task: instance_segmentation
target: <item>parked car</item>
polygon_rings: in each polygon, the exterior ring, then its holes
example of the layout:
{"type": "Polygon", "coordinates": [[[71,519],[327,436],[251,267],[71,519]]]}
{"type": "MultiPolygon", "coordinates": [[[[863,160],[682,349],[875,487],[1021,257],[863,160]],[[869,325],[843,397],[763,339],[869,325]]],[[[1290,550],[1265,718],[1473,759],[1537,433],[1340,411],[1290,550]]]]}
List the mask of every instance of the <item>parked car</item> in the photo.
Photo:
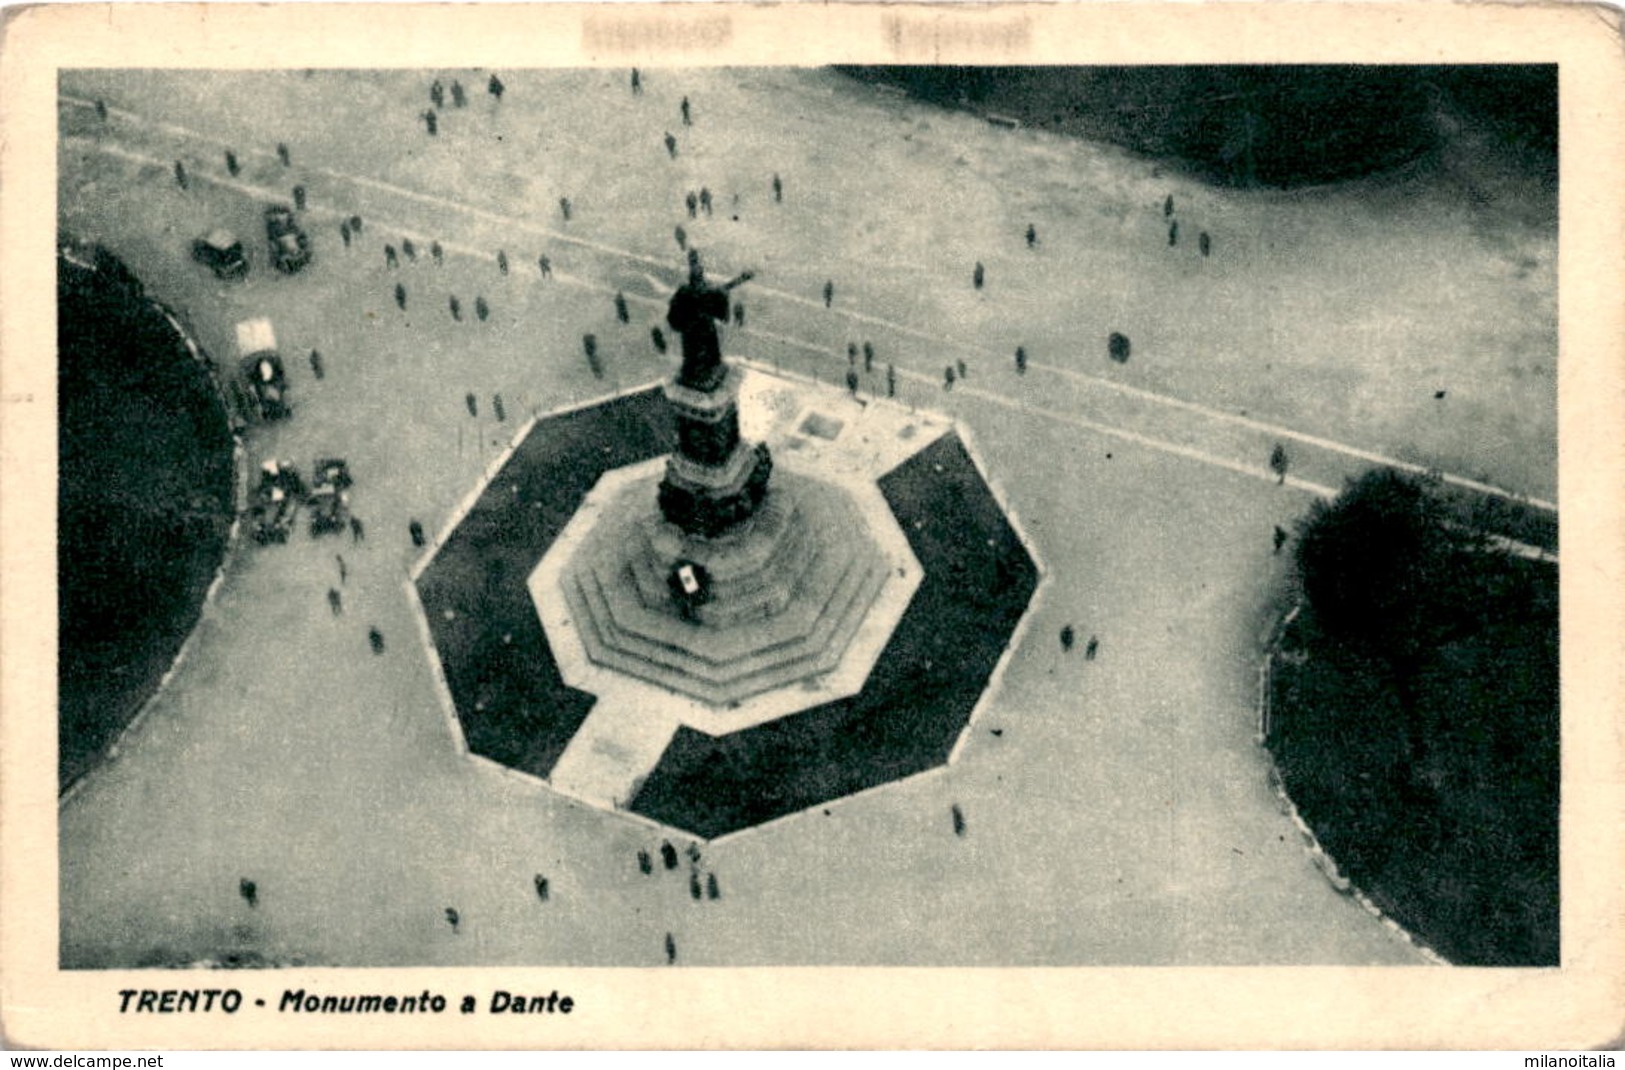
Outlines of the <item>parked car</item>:
{"type": "Polygon", "coordinates": [[[257,543],[285,543],[292,528],[298,508],[304,496],[304,484],[296,469],[287,463],[271,460],[263,464],[250,507],[250,532],[257,543]]]}
{"type": "Polygon", "coordinates": [[[192,251],[193,258],[211,269],[219,279],[236,279],[244,277],[248,271],[248,263],[242,243],[229,231],[217,228],[194,241],[192,251]]]}
{"type": "Polygon", "coordinates": [[[349,515],[347,489],[353,484],[344,459],[322,458],[316,461],[310,493],[306,499],[311,511],[310,532],[313,537],[342,531],[347,525],[349,515]]]}
{"type": "Polygon", "coordinates": [[[309,238],[299,226],[293,210],[285,205],[274,205],[266,208],[264,214],[272,261],[278,270],[288,274],[294,273],[308,265],[312,257],[309,238]]]}
{"type": "Polygon", "coordinates": [[[282,360],[277,350],[274,332],[269,319],[260,318],[241,322],[236,325],[237,342],[243,369],[253,401],[252,415],[263,421],[282,419],[290,415],[292,410],[287,398],[287,382],[282,360]]]}

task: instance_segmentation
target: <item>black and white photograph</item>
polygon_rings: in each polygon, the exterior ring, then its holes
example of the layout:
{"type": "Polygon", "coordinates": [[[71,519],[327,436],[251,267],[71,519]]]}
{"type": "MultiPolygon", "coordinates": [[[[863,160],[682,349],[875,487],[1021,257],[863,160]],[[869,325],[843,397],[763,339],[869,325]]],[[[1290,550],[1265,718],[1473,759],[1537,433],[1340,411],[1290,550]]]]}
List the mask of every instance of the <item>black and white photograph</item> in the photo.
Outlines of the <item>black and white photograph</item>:
{"type": "MultiPolygon", "coordinates": [[[[1560,316],[1559,209],[1568,210],[1569,69],[1548,51],[1481,59],[1093,60],[824,47],[731,63],[726,49],[648,53],[582,8],[576,61],[422,63],[381,50],[358,63],[254,62],[189,41],[179,62],[58,64],[51,145],[55,358],[42,352],[56,523],[31,535],[54,579],[54,659],[48,749],[6,757],[54,796],[6,799],[6,817],[56,825],[31,880],[55,910],[34,920],[43,968],[71,984],[137,991],[96,1011],[129,1020],[179,990],[239,989],[276,1028],[388,1027],[375,993],[461,1000],[460,982],[358,983],[342,971],[481,967],[480,1015],[558,1016],[562,985],[503,981],[606,967],[680,989],[723,968],[1377,968],[1413,991],[1499,968],[1508,986],[1598,957],[1600,934],[1572,910],[1571,657],[1620,638],[1573,631],[1574,530],[1593,531],[1558,396],[1579,355],[1560,316]]],[[[964,16],[970,41],[1039,32],[995,8],[964,16]]],[[[1576,221],[1618,235],[1617,191],[1576,221]]],[[[888,15],[897,40],[944,29],[888,15]]],[[[1617,776],[1616,739],[1597,754],[1598,782],[1617,776]]],[[[1607,690],[1587,741],[1618,715],[1607,690]]]]}

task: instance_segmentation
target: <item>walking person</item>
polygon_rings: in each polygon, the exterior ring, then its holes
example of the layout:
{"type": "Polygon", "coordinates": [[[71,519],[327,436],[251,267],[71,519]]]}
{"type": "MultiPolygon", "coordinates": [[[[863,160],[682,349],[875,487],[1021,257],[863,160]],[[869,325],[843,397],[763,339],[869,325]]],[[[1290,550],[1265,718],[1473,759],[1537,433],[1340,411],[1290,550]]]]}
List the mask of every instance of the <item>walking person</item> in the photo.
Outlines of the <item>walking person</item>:
{"type": "Polygon", "coordinates": [[[406,309],[406,290],[403,284],[397,283],[394,289],[394,297],[399,309],[403,311],[406,309]]]}
{"type": "Polygon", "coordinates": [[[1023,346],[1017,346],[1015,353],[1015,366],[1018,374],[1024,374],[1027,367],[1027,355],[1023,346]]]}
{"type": "Polygon", "coordinates": [[[834,288],[832,280],[827,280],[823,287],[823,298],[826,309],[831,308],[834,292],[834,288]]]}
{"type": "Polygon", "coordinates": [[[1099,640],[1097,636],[1092,635],[1085,647],[1085,659],[1089,661],[1095,660],[1099,647],[1099,640]]]}
{"type": "Polygon", "coordinates": [[[401,252],[409,262],[415,262],[416,258],[416,251],[415,246],[410,238],[403,238],[401,244],[401,252]]]}
{"type": "Polygon", "coordinates": [[[552,278],[552,272],[551,263],[548,256],[544,254],[539,257],[537,262],[540,273],[543,278],[552,278]]]}
{"type": "Polygon", "coordinates": [[[347,579],[347,565],[341,554],[335,554],[340,583],[342,585],[346,583],[347,579]]]}
{"type": "Polygon", "coordinates": [[[650,335],[652,344],[657,353],[664,355],[667,351],[668,345],[665,335],[659,326],[656,325],[651,327],[650,335]]]}
{"type": "Polygon", "coordinates": [[[443,265],[444,259],[443,249],[437,239],[431,242],[431,255],[437,267],[443,265]]]}
{"type": "Polygon", "coordinates": [[[416,519],[410,519],[408,527],[409,533],[413,546],[419,548],[423,547],[426,542],[425,532],[421,522],[416,519]]]}
{"type": "Polygon", "coordinates": [[[256,882],[245,877],[239,880],[239,894],[248,904],[251,908],[257,906],[257,887],[256,882]]]}
{"type": "Polygon", "coordinates": [[[363,524],[359,517],[352,515],[349,519],[349,526],[352,536],[352,543],[358,543],[364,540],[365,536],[363,524]]]}
{"type": "Polygon", "coordinates": [[[1276,525],[1273,530],[1273,554],[1279,555],[1284,545],[1288,539],[1288,533],[1283,527],[1276,525]]]}
{"type": "Polygon", "coordinates": [[[696,219],[698,202],[697,197],[694,191],[691,190],[686,193],[685,201],[688,217],[691,219],[696,219]]]}
{"type": "Polygon", "coordinates": [[[438,130],[438,120],[436,111],[432,109],[422,113],[421,117],[425,123],[428,135],[432,137],[437,136],[438,130]]]}
{"type": "Polygon", "coordinates": [[[500,273],[505,276],[509,273],[509,264],[506,256],[505,251],[499,250],[496,260],[500,273]]]}
{"type": "Polygon", "coordinates": [[[182,161],[176,160],[174,163],[174,175],[178,186],[183,190],[188,190],[188,176],[182,161]]]}
{"type": "Polygon", "coordinates": [[[651,857],[646,849],[640,849],[637,852],[637,857],[639,869],[643,875],[650,875],[652,872],[652,862],[651,857]]]}
{"type": "Polygon", "coordinates": [[[951,815],[953,831],[956,836],[962,837],[965,835],[966,825],[963,813],[959,805],[956,803],[951,806],[951,815]]]}
{"type": "Polygon", "coordinates": [[[306,206],[306,188],[302,185],[295,185],[292,190],[293,199],[296,210],[303,211],[306,206]]]}
{"type": "Polygon", "coordinates": [[[433,106],[437,109],[444,107],[444,88],[441,82],[435,78],[430,87],[429,94],[433,106]]]}
{"type": "Polygon", "coordinates": [[[664,867],[667,871],[677,869],[678,861],[678,855],[674,846],[668,841],[662,841],[660,848],[660,852],[664,867]]]}
{"type": "Polygon", "coordinates": [[[1168,230],[1168,245],[1171,247],[1177,245],[1179,228],[1177,219],[1170,222],[1168,230]]]}
{"type": "Polygon", "coordinates": [[[276,147],[277,156],[284,167],[291,166],[291,160],[289,150],[286,144],[279,142],[276,147]]]}
{"type": "Polygon", "coordinates": [[[862,347],[864,359],[864,369],[866,373],[872,372],[874,363],[875,355],[873,344],[865,340],[862,347]]]}
{"type": "Polygon", "coordinates": [[[708,872],[706,882],[706,895],[708,900],[718,900],[720,897],[720,890],[717,878],[714,872],[708,872]]]}
{"type": "Polygon", "coordinates": [[[323,379],[325,374],[321,355],[318,350],[312,348],[309,358],[309,363],[314,377],[319,380],[323,379]]]}
{"type": "Polygon", "coordinates": [[[461,321],[460,308],[460,300],[454,295],[450,295],[448,305],[451,316],[453,320],[459,322],[461,321]]]}
{"type": "Polygon", "coordinates": [[[505,87],[499,77],[494,72],[490,77],[487,88],[488,93],[500,103],[505,87]]]}
{"type": "Polygon", "coordinates": [[[1038,241],[1036,229],[1030,222],[1026,229],[1025,236],[1026,244],[1029,249],[1035,248],[1038,241]]]}
{"type": "Polygon", "coordinates": [[[1284,481],[1289,465],[1288,456],[1282,444],[1276,442],[1269,459],[1269,464],[1271,471],[1278,475],[1278,485],[1284,485],[1284,481]]]}
{"type": "Polygon", "coordinates": [[[108,108],[103,100],[98,99],[94,101],[94,108],[99,120],[105,123],[109,117],[108,108]]]}
{"type": "Polygon", "coordinates": [[[387,268],[393,269],[398,267],[398,258],[396,250],[392,244],[386,244],[384,248],[385,261],[387,268]]]}
{"type": "Polygon", "coordinates": [[[1171,218],[1174,212],[1174,199],[1170,193],[1165,199],[1163,207],[1163,213],[1165,218],[1171,218]]]}
{"type": "Polygon", "coordinates": [[[983,289],[985,277],[984,265],[979,261],[975,263],[973,273],[973,285],[975,289],[979,291],[983,289]]]}
{"type": "Polygon", "coordinates": [[[385,643],[383,635],[377,626],[369,627],[368,636],[369,644],[373,654],[380,657],[385,651],[385,643]]]}
{"type": "Polygon", "coordinates": [[[584,355],[595,378],[603,379],[604,373],[603,366],[598,356],[596,336],[591,333],[583,334],[582,340],[584,355]]]}
{"type": "Polygon", "coordinates": [[[690,99],[685,95],[680,102],[680,109],[682,122],[684,126],[692,126],[691,111],[690,99]]]}
{"type": "Polygon", "coordinates": [[[444,912],[445,919],[455,933],[459,931],[460,923],[460,914],[455,908],[447,907],[444,912]]]}
{"type": "Polygon", "coordinates": [[[959,380],[966,380],[968,377],[968,366],[964,359],[959,359],[956,362],[959,380]]]}
{"type": "Polygon", "coordinates": [[[1199,232],[1198,239],[1198,243],[1200,255],[1205,258],[1210,256],[1211,248],[1211,241],[1209,233],[1204,230],[1199,232]]]}
{"type": "Polygon", "coordinates": [[[674,964],[677,956],[677,950],[673,935],[669,931],[665,935],[664,946],[668,965],[674,964]]]}
{"type": "Polygon", "coordinates": [[[887,367],[886,384],[888,398],[894,398],[896,393],[896,374],[894,365],[888,363],[887,367]]]}
{"type": "Polygon", "coordinates": [[[743,301],[735,301],[733,309],[733,316],[736,327],[744,328],[746,319],[746,311],[743,301]]]}
{"type": "Polygon", "coordinates": [[[945,366],[944,373],[944,389],[950,391],[954,384],[956,377],[956,371],[952,364],[945,366]]]}
{"type": "Polygon", "coordinates": [[[475,307],[476,315],[479,321],[483,322],[487,320],[489,313],[489,307],[483,296],[477,296],[475,300],[475,307]]]}
{"type": "Polygon", "coordinates": [[[677,142],[674,136],[668,130],[664,135],[664,145],[671,159],[677,158],[677,142]]]}
{"type": "Polygon", "coordinates": [[[846,385],[851,395],[855,398],[857,395],[859,383],[859,376],[855,368],[849,368],[846,374],[846,385]]]}
{"type": "Polygon", "coordinates": [[[699,203],[701,208],[709,219],[713,214],[713,203],[712,196],[708,188],[702,187],[699,193],[699,203]]]}
{"type": "Polygon", "coordinates": [[[563,221],[569,222],[571,218],[571,203],[568,197],[561,197],[559,201],[560,210],[563,221]]]}
{"type": "Polygon", "coordinates": [[[239,175],[240,171],[240,166],[235,153],[228,148],[225,152],[225,161],[229,176],[235,177],[239,175]]]}
{"type": "Polygon", "coordinates": [[[349,248],[351,244],[351,232],[347,220],[342,220],[340,224],[340,232],[342,241],[345,248],[349,248]]]}
{"type": "Polygon", "coordinates": [[[617,291],[614,296],[614,305],[617,319],[620,323],[625,324],[629,323],[629,311],[625,297],[621,291],[617,291]]]}
{"type": "Polygon", "coordinates": [[[454,80],[450,88],[453,106],[457,108],[465,107],[467,102],[465,92],[461,85],[460,81],[454,80]]]}
{"type": "Polygon", "coordinates": [[[1073,648],[1075,641],[1075,630],[1072,624],[1067,624],[1060,629],[1059,638],[1060,644],[1063,652],[1069,652],[1073,648]]]}
{"type": "Polygon", "coordinates": [[[633,95],[641,95],[642,89],[640,71],[635,67],[631,69],[630,78],[630,87],[633,95]]]}
{"type": "Polygon", "coordinates": [[[775,203],[782,203],[783,186],[779,174],[775,173],[772,179],[772,189],[775,203]]]}
{"type": "Polygon", "coordinates": [[[849,367],[855,367],[857,362],[858,354],[858,348],[856,343],[848,343],[847,348],[847,352],[849,367]]]}
{"type": "Polygon", "coordinates": [[[334,617],[341,615],[343,611],[342,604],[342,597],[339,591],[335,588],[330,587],[327,593],[327,598],[331,612],[334,617]]]}
{"type": "Polygon", "coordinates": [[[539,900],[545,902],[549,900],[549,882],[547,878],[538,873],[533,878],[534,887],[539,900]]]}
{"type": "Polygon", "coordinates": [[[674,227],[674,238],[680,249],[687,250],[687,234],[685,229],[679,224],[674,227]]]}

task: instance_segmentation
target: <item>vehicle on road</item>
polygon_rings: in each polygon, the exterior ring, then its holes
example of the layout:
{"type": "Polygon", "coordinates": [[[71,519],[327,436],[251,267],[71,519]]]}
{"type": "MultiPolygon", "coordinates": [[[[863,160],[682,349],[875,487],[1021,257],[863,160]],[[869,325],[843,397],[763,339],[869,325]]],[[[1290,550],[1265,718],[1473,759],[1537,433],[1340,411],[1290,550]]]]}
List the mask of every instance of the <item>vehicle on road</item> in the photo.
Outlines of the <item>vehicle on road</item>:
{"type": "Polygon", "coordinates": [[[246,276],[249,266],[242,242],[229,231],[217,228],[194,241],[192,249],[193,259],[211,269],[218,279],[238,279],[246,276]]]}
{"type": "Polygon", "coordinates": [[[293,210],[285,205],[273,205],[266,208],[264,213],[268,240],[273,264],[285,274],[293,274],[308,265],[312,257],[308,235],[299,226],[293,210]]]}
{"type": "Polygon", "coordinates": [[[341,532],[348,524],[349,512],[347,491],[353,482],[344,459],[322,458],[316,461],[311,490],[306,500],[311,511],[310,530],[312,537],[341,532]]]}
{"type": "Polygon", "coordinates": [[[240,322],[236,326],[237,341],[243,371],[252,400],[247,406],[250,415],[266,422],[286,418],[292,411],[286,395],[287,387],[285,369],[277,349],[274,331],[269,319],[259,318],[240,322]]]}
{"type": "Polygon", "coordinates": [[[250,507],[250,531],[255,541],[261,544],[286,542],[292,529],[299,506],[304,496],[304,484],[295,466],[274,459],[263,463],[250,507]]]}

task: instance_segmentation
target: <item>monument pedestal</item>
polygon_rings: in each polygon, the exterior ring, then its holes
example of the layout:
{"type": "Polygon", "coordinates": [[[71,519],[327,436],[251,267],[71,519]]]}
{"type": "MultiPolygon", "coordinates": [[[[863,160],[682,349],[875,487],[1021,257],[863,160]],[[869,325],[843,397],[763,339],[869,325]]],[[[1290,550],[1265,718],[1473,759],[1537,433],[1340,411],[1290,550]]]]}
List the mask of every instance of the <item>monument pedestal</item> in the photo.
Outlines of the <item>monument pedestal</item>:
{"type": "Polygon", "coordinates": [[[721,539],[700,539],[648,514],[649,479],[631,483],[603,503],[592,527],[559,576],[572,618],[589,661],[723,707],[835,668],[887,580],[891,566],[868,533],[865,515],[843,487],[798,473],[780,472],[757,514],[721,539]],[[666,578],[679,561],[701,565],[710,579],[710,599],[687,618],[675,607],[666,578]]]}
{"type": "Polygon", "coordinates": [[[738,411],[739,372],[725,363],[722,376],[710,390],[693,389],[674,379],[663,388],[677,425],[678,450],[669,458],[667,472],[658,492],[658,506],[666,521],[689,534],[705,538],[717,537],[748,520],[762,503],[773,465],[766,444],[749,444],[740,439],[738,411]]]}

